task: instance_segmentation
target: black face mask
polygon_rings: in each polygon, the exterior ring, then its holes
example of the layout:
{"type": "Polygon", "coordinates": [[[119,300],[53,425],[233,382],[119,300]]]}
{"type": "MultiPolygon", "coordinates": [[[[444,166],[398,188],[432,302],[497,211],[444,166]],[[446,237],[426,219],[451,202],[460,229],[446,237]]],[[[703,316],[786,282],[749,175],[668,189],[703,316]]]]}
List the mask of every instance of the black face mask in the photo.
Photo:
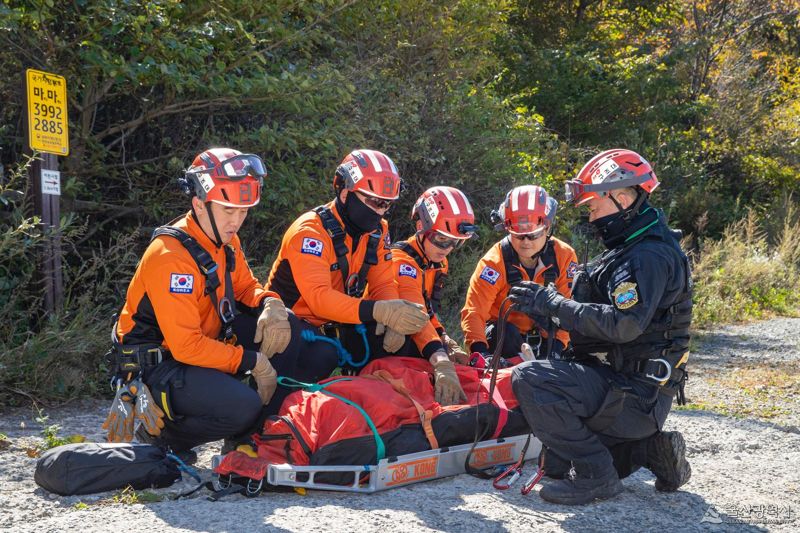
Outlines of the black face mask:
{"type": "Polygon", "coordinates": [[[610,249],[623,244],[632,235],[649,224],[658,219],[658,214],[645,200],[639,208],[638,212],[634,214],[622,211],[605,216],[595,220],[591,223],[595,230],[598,237],[601,238],[605,246],[610,249]]]}
{"type": "Polygon", "coordinates": [[[337,196],[336,204],[348,232],[351,236],[369,233],[380,228],[382,216],[373,210],[363,202],[358,197],[355,193],[349,193],[343,205],[337,196]]]}

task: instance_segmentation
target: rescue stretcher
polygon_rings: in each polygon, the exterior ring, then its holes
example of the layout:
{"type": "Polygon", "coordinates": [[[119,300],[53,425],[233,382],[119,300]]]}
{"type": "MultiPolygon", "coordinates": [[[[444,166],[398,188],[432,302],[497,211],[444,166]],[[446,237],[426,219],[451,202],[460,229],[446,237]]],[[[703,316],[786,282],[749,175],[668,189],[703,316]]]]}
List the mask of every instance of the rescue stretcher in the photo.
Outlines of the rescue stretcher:
{"type": "MultiPolygon", "coordinates": [[[[252,480],[245,490],[254,495],[262,490],[264,481],[270,485],[309,489],[365,493],[371,493],[465,473],[465,461],[473,444],[463,444],[381,459],[377,465],[323,465],[303,466],[287,464],[270,464],[265,477],[261,481],[252,480]],[[352,482],[348,484],[332,484],[315,481],[316,476],[327,473],[352,474],[352,482]]],[[[476,469],[488,469],[492,467],[512,464],[518,461],[528,439],[527,434],[478,442],[473,451],[469,464],[476,469]]],[[[523,460],[535,459],[540,452],[541,442],[532,435],[523,460]]],[[[222,491],[231,484],[230,476],[221,476],[215,473],[212,477],[213,490],[222,491]]],[[[212,458],[212,471],[221,463],[223,456],[217,455],[212,458]]]]}

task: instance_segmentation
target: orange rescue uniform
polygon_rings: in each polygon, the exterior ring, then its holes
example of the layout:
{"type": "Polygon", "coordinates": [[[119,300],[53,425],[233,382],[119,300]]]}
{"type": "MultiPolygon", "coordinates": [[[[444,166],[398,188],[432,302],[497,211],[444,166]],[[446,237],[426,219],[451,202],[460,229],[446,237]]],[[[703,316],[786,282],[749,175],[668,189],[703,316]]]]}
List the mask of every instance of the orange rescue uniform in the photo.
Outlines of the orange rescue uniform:
{"type": "MultiPolygon", "coordinates": [[[[372,309],[375,300],[397,299],[398,295],[392,271],[392,252],[388,247],[388,223],[381,219],[380,237],[377,249],[377,265],[372,265],[367,274],[368,299],[347,295],[335,252],[333,242],[316,212],[310,211],[300,216],[289,228],[284,235],[278,256],[273,264],[266,286],[280,295],[285,304],[300,318],[316,326],[329,322],[356,324],[372,320],[372,309]]],[[[369,233],[359,236],[357,247],[353,251],[353,238],[347,233],[344,240],[348,251],[349,278],[357,274],[365,260],[369,238],[369,233]]],[[[343,228],[342,220],[333,201],[325,205],[343,228]]]]}
{"type": "MultiPolygon", "coordinates": [[[[480,260],[471,278],[464,307],[461,311],[461,323],[467,345],[472,349],[474,344],[481,343],[484,349],[488,344],[486,334],[486,322],[498,320],[499,306],[508,294],[510,287],[506,280],[506,269],[501,247],[503,240],[493,246],[480,260]]],[[[570,299],[572,291],[572,282],[577,266],[577,257],[573,248],[559,239],[551,237],[559,272],[555,283],[557,292],[570,299]]],[[[514,311],[510,313],[508,320],[518,328],[523,335],[528,334],[536,326],[533,319],[523,313],[514,311]]],[[[542,285],[544,279],[544,272],[548,267],[542,264],[541,256],[536,266],[533,281],[542,285]]],[[[556,333],[556,338],[566,347],[569,342],[569,333],[560,329],[556,333]]],[[[531,281],[528,271],[520,265],[516,267],[520,272],[522,280],[531,281]]],[[[547,336],[545,331],[540,331],[543,336],[547,336]]]]}
{"type": "MultiPolygon", "coordinates": [[[[159,236],[151,242],[144,254],[128,287],[126,301],[116,326],[116,332],[119,342],[126,345],[145,344],[159,344],[169,351],[174,359],[186,364],[216,369],[231,374],[244,370],[250,370],[255,362],[255,353],[243,363],[243,347],[218,340],[223,325],[209,295],[205,294],[206,279],[187,249],[177,239],[167,236],[159,236]]],[[[235,300],[251,308],[258,308],[266,297],[279,297],[276,293],[265,290],[252,273],[243,253],[238,235],[227,245],[234,250],[235,270],[230,273],[235,300]]],[[[226,255],[224,247],[217,247],[203,231],[190,212],[171,225],[188,233],[209,253],[218,266],[217,274],[221,283],[216,292],[219,301],[225,296],[226,276],[226,255]]]]}
{"type": "Polygon", "coordinates": [[[431,316],[429,321],[420,332],[411,336],[421,355],[428,357],[437,350],[443,349],[441,334],[445,331],[438,318],[426,298],[430,299],[434,292],[434,286],[438,276],[446,276],[448,272],[447,258],[440,263],[435,263],[428,261],[415,235],[404,242],[414,249],[423,261],[423,267],[408,253],[395,245],[393,249],[394,274],[398,289],[399,297],[406,300],[424,305],[431,316]]]}

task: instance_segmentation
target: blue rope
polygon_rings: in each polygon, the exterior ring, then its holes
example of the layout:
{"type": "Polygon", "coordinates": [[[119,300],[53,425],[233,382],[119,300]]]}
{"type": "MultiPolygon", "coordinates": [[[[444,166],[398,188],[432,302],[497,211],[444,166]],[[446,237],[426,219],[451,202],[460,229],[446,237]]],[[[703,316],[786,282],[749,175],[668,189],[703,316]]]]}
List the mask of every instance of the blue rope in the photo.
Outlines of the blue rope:
{"type": "Polygon", "coordinates": [[[338,356],[338,367],[350,366],[356,368],[361,368],[369,361],[370,355],[370,350],[367,338],[366,327],[362,324],[357,324],[355,327],[356,332],[360,334],[363,340],[365,348],[365,355],[362,360],[358,362],[354,362],[351,353],[343,347],[340,340],[317,334],[312,329],[306,329],[301,332],[301,338],[307,342],[312,343],[318,341],[325,342],[332,345],[336,348],[338,356]]]}
{"type": "Polygon", "coordinates": [[[352,378],[341,378],[330,381],[324,384],[316,383],[305,383],[286,377],[278,377],[277,382],[282,386],[294,388],[304,388],[311,392],[320,392],[335,398],[357,409],[365,420],[372,432],[376,445],[377,463],[386,457],[386,447],[375,425],[370,417],[363,408],[354,402],[341,396],[324,389],[335,383],[347,381],[352,381],[352,378]]]}
{"type": "Polygon", "coordinates": [[[199,483],[203,482],[201,478],[195,469],[187,465],[176,455],[172,453],[167,453],[166,456],[171,460],[175,462],[179,470],[186,473],[193,478],[199,483]]]}

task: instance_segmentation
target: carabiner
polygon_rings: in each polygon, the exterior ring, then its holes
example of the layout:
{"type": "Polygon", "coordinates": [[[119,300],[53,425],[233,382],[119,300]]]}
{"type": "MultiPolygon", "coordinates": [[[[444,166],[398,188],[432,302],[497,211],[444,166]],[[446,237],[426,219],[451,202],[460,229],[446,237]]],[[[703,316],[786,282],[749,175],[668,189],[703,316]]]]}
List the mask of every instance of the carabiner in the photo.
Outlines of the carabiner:
{"type": "Polygon", "coordinates": [[[530,493],[535,486],[542,478],[545,474],[545,472],[540,466],[535,473],[530,477],[522,487],[520,491],[522,495],[526,495],[530,493]]]}
{"type": "Polygon", "coordinates": [[[517,463],[508,468],[493,480],[493,487],[498,490],[507,490],[518,480],[521,475],[521,468],[517,463]]]}

